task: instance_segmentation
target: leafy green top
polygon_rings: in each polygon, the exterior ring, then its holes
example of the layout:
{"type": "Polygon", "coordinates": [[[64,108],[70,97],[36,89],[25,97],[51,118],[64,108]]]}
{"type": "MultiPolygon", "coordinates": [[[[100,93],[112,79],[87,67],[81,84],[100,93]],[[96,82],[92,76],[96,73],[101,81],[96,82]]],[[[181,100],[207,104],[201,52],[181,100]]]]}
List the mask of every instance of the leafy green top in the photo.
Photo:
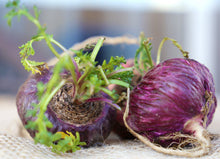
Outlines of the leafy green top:
{"type": "Polygon", "coordinates": [[[161,51],[165,41],[169,40],[170,41],[174,44],[173,45],[177,47],[185,58],[189,58],[188,54],[190,54],[187,51],[183,50],[182,46],[175,40],[171,38],[165,37],[161,42],[158,49],[157,55],[157,59],[155,64],[154,63],[151,56],[151,52],[152,48],[151,46],[152,44],[150,42],[151,38],[146,38],[144,34],[142,33],[141,32],[140,39],[140,45],[138,49],[136,51],[135,58],[134,62],[135,68],[142,76],[150,70],[148,69],[152,69],[155,65],[156,64],[159,64],[160,62],[161,51]]]}
{"type": "MultiPolygon", "coordinates": [[[[23,45],[19,47],[20,49],[21,62],[26,70],[30,71],[34,74],[37,73],[41,73],[42,69],[47,69],[47,65],[46,62],[38,62],[27,59],[34,55],[35,51],[32,45],[35,42],[45,40],[45,41],[52,52],[59,60],[54,67],[52,76],[47,84],[39,83],[37,85],[38,90],[37,94],[39,103],[33,103],[34,109],[27,112],[27,116],[35,116],[38,118],[34,121],[29,121],[25,128],[37,130],[35,137],[35,142],[44,144],[52,148],[53,151],[58,153],[61,152],[74,151],[79,149],[81,145],[85,144],[84,142],[80,142],[80,138],[77,132],[75,137],[71,132],[58,132],[54,134],[48,132],[48,128],[54,127],[53,125],[44,114],[50,101],[55,94],[67,81],[60,77],[60,72],[64,69],[70,71],[73,83],[75,87],[73,97],[76,103],[82,102],[91,101],[94,94],[100,91],[103,91],[111,97],[116,102],[119,96],[113,91],[106,88],[110,84],[117,84],[128,88],[133,74],[133,68],[123,68],[120,64],[126,62],[123,57],[112,57],[108,63],[105,60],[102,65],[97,66],[96,57],[104,41],[104,38],[100,38],[91,53],[83,53],[83,50],[77,51],[65,49],[61,44],[54,40],[52,35],[46,33],[46,27],[40,24],[39,19],[40,12],[35,5],[34,8],[34,15],[30,14],[27,8],[19,6],[19,0],[14,0],[7,2],[6,7],[12,8],[6,16],[8,20],[9,27],[11,25],[13,17],[17,16],[19,18],[23,15],[27,17],[33,24],[35,24],[38,30],[36,35],[32,37],[32,39],[23,45]],[[53,46],[54,44],[61,48],[65,53],[61,56],[53,46]],[[69,53],[71,51],[75,52],[76,56],[72,58],[69,53]]],[[[98,99],[109,103],[118,108],[116,104],[112,102],[112,100],[100,98],[98,99]]]]}
{"type": "Polygon", "coordinates": [[[150,70],[154,65],[151,55],[151,51],[152,47],[151,46],[152,44],[150,42],[151,38],[146,38],[144,34],[142,33],[141,32],[140,39],[140,45],[138,49],[136,51],[134,62],[135,69],[143,76],[146,72],[148,72],[149,68],[150,70]]]}
{"type": "Polygon", "coordinates": [[[6,17],[8,20],[8,25],[11,26],[12,21],[13,17],[17,16],[20,19],[21,16],[23,15],[27,17],[31,22],[37,26],[37,35],[34,35],[31,40],[19,47],[21,50],[19,54],[20,54],[21,58],[21,62],[26,70],[28,71],[32,71],[33,75],[35,73],[40,73],[40,70],[36,67],[43,64],[45,63],[43,62],[39,62],[28,60],[29,56],[33,56],[35,53],[32,44],[37,41],[45,40],[48,46],[55,56],[59,58],[60,56],[58,52],[56,51],[52,45],[52,43],[54,43],[64,49],[58,42],[53,39],[53,35],[47,34],[46,31],[46,27],[40,24],[39,19],[40,12],[35,5],[33,8],[34,10],[34,16],[30,14],[27,8],[23,6],[21,7],[19,6],[20,0],[16,0],[12,1],[8,1],[8,2],[5,7],[12,8],[6,15],[6,17]]]}

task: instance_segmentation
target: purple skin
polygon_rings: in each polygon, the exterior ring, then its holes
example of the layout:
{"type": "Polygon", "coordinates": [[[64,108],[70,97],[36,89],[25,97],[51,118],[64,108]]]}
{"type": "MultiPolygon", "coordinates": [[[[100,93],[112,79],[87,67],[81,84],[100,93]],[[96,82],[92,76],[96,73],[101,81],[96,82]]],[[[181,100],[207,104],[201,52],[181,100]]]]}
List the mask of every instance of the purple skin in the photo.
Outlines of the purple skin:
{"type": "Polygon", "coordinates": [[[148,138],[150,141],[166,146],[173,141],[163,141],[159,139],[159,137],[168,135],[177,132],[193,134],[183,126],[187,121],[195,117],[200,118],[198,121],[203,121],[199,124],[205,128],[211,123],[217,104],[214,85],[212,76],[208,69],[203,65],[193,60],[176,58],[165,61],[156,66],[145,75],[140,83],[131,91],[130,98],[129,115],[128,113],[127,122],[130,127],[139,134],[148,138]],[[211,97],[211,102],[207,103],[207,92],[211,97]],[[203,110],[208,108],[208,110],[204,112],[203,110]],[[205,121],[206,115],[208,120],[205,121]]]}
{"type": "MultiPolygon", "coordinates": [[[[80,140],[86,142],[86,147],[88,146],[101,145],[104,141],[109,135],[111,131],[113,124],[114,124],[115,114],[116,113],[114,108],[107,104],[106,103],[103,107],[101,114],[92,122],[91,122],[84,124],[78,125],[80,124],[71,124],[64,121],[58,118],[54,112],[48,107],[46,113],[46,115],[51,122],[52,122],[53,126],[54,127],[49,130],[53,133],[60,131],[64,132],[68,131],[73,133],[74,134],[76,133],[74,132],[79,132],[80,136],[80,140]]],[[[52,69],[50,68],[51,69],[47,70],[46,69],[42,71],[41,75],[39,74],[31,75],[20,88],[17,94],[16,100],[17,110],[23,124],[24,125],[26,125],[28,120],[36,120],[32,117],[26,117],[26,112],[31,109],[33,109],[32,104],[33,103],[38,103],[37,96],[36,97],[37,88],[36,84],[39,82],[47,83],[50,79],[52,74],[52,69]]],[[[28,130],[27,130],[32,137],[34,137],[36,132],[29,129],[28,130]]]]}

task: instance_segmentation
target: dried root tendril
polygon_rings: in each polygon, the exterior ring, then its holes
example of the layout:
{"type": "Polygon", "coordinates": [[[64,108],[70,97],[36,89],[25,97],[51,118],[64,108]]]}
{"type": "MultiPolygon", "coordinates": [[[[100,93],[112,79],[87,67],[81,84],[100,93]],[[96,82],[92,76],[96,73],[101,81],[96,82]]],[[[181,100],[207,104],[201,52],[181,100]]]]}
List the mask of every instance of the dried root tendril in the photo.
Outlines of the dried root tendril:
{"type": "Polygon", "coordinates": [[[214,101],[213,100],[213,96],[211,92],[206,91],[205,93],[206,103],[202,110],[201,110],[204,115],[203,123],[203,127],[206,128],[207,126],[208,114],[210,110],[211,106],[212,105],[214,101]]]}
{"type": "Polygon", "coordinates": [[[163,147],[160,145],[152,142],[147,138],[141,135],[136,132],[128,125],[126,120],[128,116],[129,110],[129,102],[130,90],[128,87],[127,92],[127,103],[125,111],[123,118],[125,125],[130,132],[132,134],[145,144],[155,150],[159,152],[171,155],[174,155],[188,157],[198,157],[202,156],[207,155],[209,151],[211,146],[211,142],[210,139],[211,137],[207,130],[198,122],[196,122],[192,120],[186,123],[186,126],[189,126],[193,133],[193,135],[190,135],[179,133],[174,134],[162,137],[160,138],[163,139],[177,139],[184,138],[184,140],[176,145],[177,146],[173,146],[174,143],[171,143],[167,148],[163,147]],[[188,144],[191,144],[191,146],[187,147],[188,144]]]}
{"type": "Polygon", "coordinates": [[[196,137],[191,135],[180,133],[182,132],[177,132],[166,136],[162,136],[158,138],[161,140],[170,140],[170,139],[174,140],[173,142],[169,144],[168,148],[175,149],[183,150],[187,148],[185,147],[188,146],[188,148],[194,148],[198,147],[199,143],[196,137]]]}
{"type": "Polygon", "coordinates": [[[117,103],[123,102],[122,101],[127,99],[127,96],[125,92],[122,92],[120,97],[119,98],[116,102],[117,103]]]}

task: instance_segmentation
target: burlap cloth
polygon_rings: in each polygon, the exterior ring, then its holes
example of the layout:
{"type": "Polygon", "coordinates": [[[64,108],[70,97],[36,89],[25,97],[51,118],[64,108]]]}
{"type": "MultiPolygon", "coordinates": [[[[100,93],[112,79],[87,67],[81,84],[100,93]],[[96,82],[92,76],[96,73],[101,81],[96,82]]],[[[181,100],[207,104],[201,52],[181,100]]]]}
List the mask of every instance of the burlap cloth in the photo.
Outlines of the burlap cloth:
{"type": "MultiPolygon", "coordinates": [[[[184,159],[184,157],[172,156],[159,153],[146,146],[137,140],[123,141],[113,134],[108,137],[103,146],[98,147],[94,147],[82,149],[74,153],[68,153],[59,155],[51,152],[49,148],[39,144],[35,145],[33,141],[29,136],[26,131],[23,127],[21,123],[16,110],[15,101],[15,97],[0,96],[0,123],[1,127],[0,132],[0,159],[53,159],[57,158],[62,159],[73,159],[77,158],[84,159],[131,159],[146,159],[184,159]]],[[[212,148],[210,152],[207,156],[200,157],[200,159],[220,159],[220,137],[216,136],[212,142],[212,148]]],[[[220,108],[218,107],[216,111],[214,119],[212,123],[209,128],[210,132],[215,134],[220,134],[220,125],[219,127],[220,119],[220,108]]]]}

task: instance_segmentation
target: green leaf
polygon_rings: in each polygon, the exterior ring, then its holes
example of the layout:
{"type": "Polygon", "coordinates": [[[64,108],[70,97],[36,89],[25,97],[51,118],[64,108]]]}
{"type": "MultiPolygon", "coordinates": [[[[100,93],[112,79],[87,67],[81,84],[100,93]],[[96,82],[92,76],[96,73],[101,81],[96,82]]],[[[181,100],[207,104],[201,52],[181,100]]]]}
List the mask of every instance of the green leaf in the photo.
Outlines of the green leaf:
{"type": "Polygon", "coordinates": [[[95,46],[95,47],[90,57],[91,60],[94,61],[95,61],[97,55],[100,49],[103,44],[105,38],[100,38],[95,46]]]}
{"type": "Polygon", "coordinates": [[[35,109],[34,109],[27,111],[27,113],[25,115],[25,117],[32,117],[36,116],[37,112],[37,110],[35,109]]]}
{"type": "Polygon", "coordinates": [[[37,90],[38,88],[37,95],[39,102],[44,93],[45,87],[46,89],[46,84],[45,84],[42,82],[38,82],[37,85],[37,90]]]}
{"type": "Polygon", "coordinates": [[[21,62],[24,67],[27,71],[31,71],[33,74],[37,73],[41,73],[40,68],[39,70],[40,66],[47,64],[44,62],[38,62],[30,60],[28,60],[29,56],[33,56],[35,53],[35,52],[32,46],[33,42],[42,40],[44,38],[39,36],[38,36],[19,47],[20,50],[21,48],[21,51],[19,53],[21,58],[21,62]]]}
{"type": "Polygon", "coordinates": [[[25,7],[21,8],[19,8],[19,6],[20,0],[14,0],[12,1],[8,1],[8,3],[6,3],[6,7],[9,8],[11,8],[11,10],[7,13],[5,17],[8,19],[8,25],[11,26],[12,20],[15,16],[19,17],[17,18],[20,19],[20,16],[23,15],[27,14],[27,9],[25,7]]]}
{"type": "Polygon", "coordinates": [[[35,139],[35,143],[39,143],[43,144],[47,146],[51,146],[52,142],[51,143],[52,137],[52,133],[47,131],[41,131],[35,134],[35,136],[34,141],[35,139]]]}
{"type": "Polygon", "coordinates": [[[120,80],[112,79],[108,81],[111,83],[109,84],[115,84],[128,88],[130,85],[127,83],[120,80]]]}
{"type": "Polygon", "coordinates": [[[40,9],[39,11],[38,9],[35,5],[34,8],[33,6],[34,12],[36,19],[39,19],[39,16],[41,12],[40,13],[40,9]]]}
{"type": "Polygon", "coordinates": [[[20,0],[15,0],[11,1],[9,0],[6,4],[5,6],[8,8],[15,7],[17,7],[20,2],[20,0]]]}
{"type": "Polygon", "coordinates": [[[107,63],[105,59],[102,64],[102,69],[106,71],[106,73],[110,73],[111,72],[117,67],[121,65],[121,63],[126,63],[126,61],[124,57],[121,57],[117,56],[115,57],[111,57],[109,63],[107,63]]]}
{"type": "Polygon", "coordinates": [[[119,80],[127,83],[130,84],[134,75],[133,72],[133,70],[129,71],[125,71],[116,73],[111,76],[111,79],[121,79],[119,80]]]}
{"type": "Polygon", "coordinates": [[[50,121],[46,121],[45,124],[47,128],[52,128],[53,126],[53,125],[50,121]]]}
{"type": "Polygon", "coordinates": [[[53,142],[57,141],[61,139],[62,135],[62,134],[58,132],[54,134],[53,135],[51,139],[52,139],[52,143],[53,142]]]}
{"type": "Polygon", "coordinates": [[[154,66],[151,55],[152,46],[151,46],[152,44],[150,42],[151,38],[146,38],[143,33],[142,35],[141,33],[140,37],[141,41],[140,39],[140,45],[138,49],[136,51],[134,61],[134,65],[136,70],[140,72],[139,73],[143,75],[145,73],[154,66]]]}
{"type": "Polygon", "coordinates": [[[32,121],[28,121],[26,125],[25,126],[26,129],[36,130],[37,126],[37,124],[36,123],[32,121]]]}

